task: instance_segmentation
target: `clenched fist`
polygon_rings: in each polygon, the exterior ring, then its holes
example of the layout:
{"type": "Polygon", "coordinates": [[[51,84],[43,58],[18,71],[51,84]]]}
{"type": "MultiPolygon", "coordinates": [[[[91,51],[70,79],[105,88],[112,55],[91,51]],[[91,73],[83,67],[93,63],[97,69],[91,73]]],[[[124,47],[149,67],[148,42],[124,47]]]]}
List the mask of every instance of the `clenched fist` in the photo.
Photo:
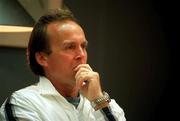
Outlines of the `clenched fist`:
{"type": "Polygon", "coordinates": [[[87,99],[91,101],[98,98],[103,96],[100,83],[100,78],[98,73],[93,71],[91,67],[87,64],[81,64],[79,65],[73,70],[76,71],[76,75],[75,76],[77,88],[81,91],[79,92],[84,95],[87,99]]]}

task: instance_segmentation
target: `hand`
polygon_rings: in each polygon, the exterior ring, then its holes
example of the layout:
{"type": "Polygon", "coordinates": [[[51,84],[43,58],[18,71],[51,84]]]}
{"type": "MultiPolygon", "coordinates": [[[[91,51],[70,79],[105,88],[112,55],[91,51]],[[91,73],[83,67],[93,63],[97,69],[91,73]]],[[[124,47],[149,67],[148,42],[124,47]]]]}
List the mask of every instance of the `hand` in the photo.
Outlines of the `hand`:
{"type": "Polygon", "coordinates": [[[100,83],[100,78],[98,73],[93,71],[89,65],[87,64],[81,64],[77,66],[74,71],[76,71],[76,75],[75,76],[77,88],[81,91],[79,92],[83,94],[81,95],[84,95],[87,99],[91,101],[103,96],[100,83]]]}

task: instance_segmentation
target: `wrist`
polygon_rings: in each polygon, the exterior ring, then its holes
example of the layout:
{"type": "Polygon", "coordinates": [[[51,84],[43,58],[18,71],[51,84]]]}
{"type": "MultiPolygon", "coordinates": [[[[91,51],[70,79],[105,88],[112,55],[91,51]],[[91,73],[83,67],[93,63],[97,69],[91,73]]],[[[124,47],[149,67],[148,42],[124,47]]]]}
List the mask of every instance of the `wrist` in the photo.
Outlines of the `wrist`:
{"type": "Polygon", "coordinates": [[[98,98],[91,101],[91,103],[92,107],[96,110],[101,109],[105,107],[108,107],[109,105],[109,103],[111,100],[108,94],[109,93],[107,93],[104,91],[102,96],[98,98]]]}
{"type": "Polygon", "coordinates": [[[94,101],[104,96],[103,92],[101,90],[100,93],[97,93],[92,96],[90,100],[90,102],[94,101]]]}
{"type": "Polygon", "coordinates": [[[96,111],[100,109],[102,109],[106,107],[109,107],[109,102],[104,102],[100,104],[99,104],[94,107],[95,111],[96,111]]]}

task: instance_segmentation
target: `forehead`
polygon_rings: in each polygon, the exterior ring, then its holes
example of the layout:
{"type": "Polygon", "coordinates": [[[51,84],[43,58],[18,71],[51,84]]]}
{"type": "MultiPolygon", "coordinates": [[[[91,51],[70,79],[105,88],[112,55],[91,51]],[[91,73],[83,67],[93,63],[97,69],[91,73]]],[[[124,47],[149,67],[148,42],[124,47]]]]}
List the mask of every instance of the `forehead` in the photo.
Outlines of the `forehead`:
{"type": "Polygon", "coordinates": [[[81,27],[79,26],[81,25],[79,25],[75,22],[71,20],[60,20],[62,21],[57,21],[49,24],[47,28],[48,34],[49,32],[51,35],[51,31],[56,32],[73,31],[74,30],[75,31],[76,30],[83,31],[81,27]]]}
{"type": "Polygon", "coordinates": [[[47,31],[50,41],[62,41],[60,42],[67,40],[72,40],[77,39],[82,40],[86,40],[85,37],[84,32],[80,26],[81,25],[79,25],[73,21],[69,20],[62,20],[64,21],[60,21],[54,22],[48,25],[47,31]]]}

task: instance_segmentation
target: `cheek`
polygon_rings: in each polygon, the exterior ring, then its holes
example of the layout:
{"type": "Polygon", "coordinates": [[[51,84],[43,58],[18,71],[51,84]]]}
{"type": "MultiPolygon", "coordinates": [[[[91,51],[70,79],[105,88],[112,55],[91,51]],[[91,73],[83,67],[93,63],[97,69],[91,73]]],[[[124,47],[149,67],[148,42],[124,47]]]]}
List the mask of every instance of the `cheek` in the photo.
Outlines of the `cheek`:
{"type": "Polygon", "coordinates": [[[88,56],[86,51],[85,56],[85,63],[87,63],[88,56]]]}
{"type": "Polygon", "coordinates": [[[63,57],[65,56],[61,57],[59,56],[57,57],[52,59],[50,63],[49,64],[49,70],[55,75],[60,76],[59,73],[61,73],[61,75],[66,75],[67,72],[68,74],[71,70],[70,71],[71,67],[71,59],[68,57],[63,57]]]}
{"type": "Polygon", "coordinates": [[[73,57],[71,56],[65,55],[63,55],[58,58],[60,59],[55,61],[58,61],[60,67],[61,66],[64,68],[69,68],[71,66],[73,59],[73,57]]]}
{"type": "Polygon", "coordinates": [[[48,60],[48,65],[54,68],[58,68],[68,61],[68,57],[58,54],[55,54],[51,55],[51,56],[48,60]]]}

